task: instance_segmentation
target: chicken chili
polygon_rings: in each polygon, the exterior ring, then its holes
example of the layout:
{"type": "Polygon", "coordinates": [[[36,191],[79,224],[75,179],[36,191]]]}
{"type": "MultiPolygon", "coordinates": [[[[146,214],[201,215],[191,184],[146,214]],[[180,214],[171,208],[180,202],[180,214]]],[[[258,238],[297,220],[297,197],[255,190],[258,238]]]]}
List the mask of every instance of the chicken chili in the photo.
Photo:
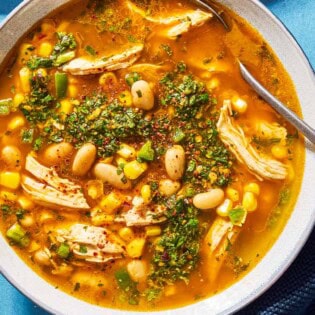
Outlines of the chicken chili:
{"type": "Polygon", "coordinates": [[[236,281],[257,264],[279,235],[294,205],[301,181],[304,157],[303,143],[296,131],[269,107],[241,78],[236,61],[240,57],[263,84],[292,109],[299,113],[299,106],[292,82],[268,45],[245,21],[226,9],[230,17],[231,31],[227,32],[211,13],[200,10],[188,1],[131,0],[99,1],[81,1],[80,5],[66,9],[45,20],[26,36],[18,49],[14,63],[1,75],[0,100],[0,201],[1,230],[10,244],[29,266],[58,289],[94,304],[121,309],[148,310],[173,308],[191,303],[221,291],[236,281]]]}

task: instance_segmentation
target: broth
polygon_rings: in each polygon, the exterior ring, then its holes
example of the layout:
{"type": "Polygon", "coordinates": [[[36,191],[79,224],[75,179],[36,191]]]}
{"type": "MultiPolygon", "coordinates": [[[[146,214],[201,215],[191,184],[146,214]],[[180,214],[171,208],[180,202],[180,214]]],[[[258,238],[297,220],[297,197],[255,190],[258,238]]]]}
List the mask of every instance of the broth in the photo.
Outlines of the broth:
{"type": "Polygon", "coordinates": [[[278,59],[257,31],[234,13],[224,8],[230,17],[231,31],[227,33],[216,19],[199,11],[188,1],[117,1],[84,1],[75,8],[69,7],[45,20],[25,38],[16,51],[16,63],[1,74],[0,99],[0,180],[1,230],[20,257],[42,277],[59,289],[90,303],[113,308],[148,311],[174,308],[193,303],[223,290],[240,279],[257,264],[280,234],[293,208],[302,181],[304,158],[304,144],[295,130],[270,108],[242,79],[235,58],[240,58],[269,90],[293,110],[300,114],[299,104],[292,82],[278,59]]]}

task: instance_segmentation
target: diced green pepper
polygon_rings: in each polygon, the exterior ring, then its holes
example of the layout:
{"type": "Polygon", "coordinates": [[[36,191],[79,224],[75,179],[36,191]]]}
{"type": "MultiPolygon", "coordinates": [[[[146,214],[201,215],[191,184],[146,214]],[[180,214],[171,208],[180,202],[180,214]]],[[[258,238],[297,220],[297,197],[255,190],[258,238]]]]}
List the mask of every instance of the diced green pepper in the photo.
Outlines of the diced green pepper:
{"type": "Polygon", "coordinates": [[[71,60],[75,57],[75,52],[73,51],[68,51],[70,52],[66,52],[61,54],[56,58],[55,63],[56,66],[59,66],[71,60]]]}
{"type": "Polygon", "coordinates": [[[119,270],[115,272],[115,277],[119,287],[121,288],[119,289],[125,290],[131,288],[133,285],[134,284],[127,271],[128,270],[122,269],[119,270]]]}
{"type": "Polygon", "coordinates": [[[28,236],[27,237],[27,233],[17,222],[7,230],[6,235],[8,238],[18,245],[22,247],[25,247],[29,245],[30,240],[28,236]]]}
{"type": "Polygon", "coordinates": [[[173,137],[173,141],[176,143],[178,143],[182,141],[185,137],[185,133],[180,129],[176,129],[174,134],[173,137]]]}
{"type": "Polygon", "coordinates": [[[70,253],[70,246],[66,243],[61,243],[57,250],[57,255],[60,257],[65,259],[68,258],[68,257],[70,253]]]}
{"type": "Polygon", "coordinates": [[[68,79],[67,74],[58,72],[56,72],[55,75],[55,81],[56,95],[58,99],[62,99],[62,98],[66,97],[68,84],[68,79]]]}
{"type": "Polygon", "coordinates": [[[242,207],[238,207],[229,211],[229,217],[232,223],[237,226],[242,226],[245,222],[247,214],[247,211],[242,207]]]}
{"type": "Polygon", "coordinates": [[[137,283],[132,280],[127,270],[125,269],[121,269],[115,272],[115,277],[119,287],[124,293],[125,297],[128,299],[128,303],[131,305],[138,305],[139,303],[139,296],[140,294],[137,288],[137,283]]]}
{"type": "Polygon", "coordinates": [[[12,105],[12,100],[13,99],[10,98],[6,99],[0,100],[0,116],[5,116],[10,114],[12,105]]]}
{"type": "Polygon", "coordinates": [[[138,153],[138,158],[140,158],[142,160],[149,161],[153,161],[155,153],[152,147],[152,143],[151,141],[147,141],[141,148],[139,152],[138,153]]]}

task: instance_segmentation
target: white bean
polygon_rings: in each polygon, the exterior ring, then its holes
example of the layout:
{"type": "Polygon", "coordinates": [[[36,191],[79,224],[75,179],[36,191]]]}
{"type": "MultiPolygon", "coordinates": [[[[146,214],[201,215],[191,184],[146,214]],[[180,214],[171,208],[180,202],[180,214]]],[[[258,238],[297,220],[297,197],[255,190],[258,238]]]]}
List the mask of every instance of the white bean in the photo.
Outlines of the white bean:
{"type": "Polygon", "coordinates": [[[114,166],[109,164],[101,163],[97,163],[94,168],[94,173],[95,177],[107,183],[116,188],[121,189],[130,189],[131,187],[131,181],[124,177],[124,173],[123,172],[119,174],[118,173],[118,168],[114,166]]]}
{"type": "Polygon", "coordinates": [[[21,168],[22,156],[21,152],[16,146],[8,145],[4,147],[1,152],[1,156],[0,160],[3,161],[6,167],[19,170],[21,168]]]}
{"type": "Polygon", "coordinates": [[[159,182],[159,190],[160,194],[168,197],[174,194],[180,189],[181,185],[178,181],[173,181],[168,179],[164,179],[159,182]]]}
{"type": "Polygon", "coordinates": [[[47,252],[46,251],[41,249],[41,250],[36,251],[33,257],[33,258],[36,263],[40,265],[49,266],[51,263],[50,258],[47,252]]]}
{"type": "Polygon", "coordinates": [[[44,162],[48,164],[49,165],[54,165],[59,164],[66,158],[70,156],[73,150],[73,146],[69,143],[65,142],[62,142],[57,144],[53,144],[47,147],[44,152],[43,155],[44,162]]]}
{"type": "Polygon", "coordinates": [[[138,108],[146,110],[149,110],[153,108],[154,104],[154,95],[149,83],[143,80],[139,80],[141,81],[137,81],[132,85],[131,90],[133,105],[138,108]]]}
{"type": "Polygon", "coordinates": [[[207,192],[196,194],[193,199],[193,203],[195,207],[202,210],[206,210],[214,208],[220,205],[223,201],[224,197],[224,193],[222,189],[216,188],[218,189],[213,189],[207,192]]]}
{"type": "Polygon", "coordinates": [[[83,176],[88,172],[95,160],[96,155],[97,151],[96,146],[90,143],[86,143],[78,150],[74,158],[72,166],[72,173],[77,176],[83,176]]]}
{"type": "Polygon", "coordinates": [[[142,282],[146,281],[148,270],[146,262],[139,260],[133,260],[127,264],[127,270],[132,280],[136,282],[142,282]]]}
{"type": "Polygon", "coordinates": [[[170,178],[171,179],[175,181],[179,179],[183,176],[185,168],[185,152],[182,146],[178,145],[174,145],[173,147],[167,150],[165,157],[165,166],[167,173],[170,178]]]}

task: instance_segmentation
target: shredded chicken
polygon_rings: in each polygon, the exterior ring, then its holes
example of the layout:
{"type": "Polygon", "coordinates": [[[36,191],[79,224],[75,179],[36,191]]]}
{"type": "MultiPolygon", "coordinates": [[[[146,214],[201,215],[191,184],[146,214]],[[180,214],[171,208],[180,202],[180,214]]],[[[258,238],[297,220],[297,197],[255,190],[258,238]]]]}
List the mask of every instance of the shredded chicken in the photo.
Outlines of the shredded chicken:
{"type": "Polygon", "coordinates": [[[146,12],[136,6],[136,5],[129,1],[127,1],[127,5],[131,11],[140,15],[145,19],[153,23],[165,25],[170,27],[163,31],[162,35],[166,36],[172,39],[176,39],[178,36],[188,32],[191,28],[200,26],[213,17],[212,13],[208,13],[200,10],[186,11],[188,12],[181,13],[175,16],[165,17],[153,17],[146,14],[146,12]]]}
{"type": "Polygon", "coordinates": [[[82,192],[82,187],[67,179],[60,178],[54,169],[43,166],[30,155],[27,155],[26,160],[25,169],[35,176],[36,180],[28,176],[22,176],[22,186],[25,192],[29,194],[36,203],[55,208],[59,206],[78,209],[88,209],[90,208],[82,192]]]}
{"type": "Polygon", "coordinates": [[[147,63],[138,63],[133,65],[128,68],[128,72],[132,71],[133,72],[137,72],[139,73],[146,79],[153,82],[158,80],[161,75],[162,71],[168,71],[171,69],[167,66],[163,65],[164,66],[147,63]]]}
{"type": "Polygon", "coordinates": [[[229,246],[235,243],[240,231],[239,227],[235,226],[230,222],[218,216],[213,223],[206,236],[203,243],[202,252],[205,258],[205,265],[206,271],[210,281],[215,281],[224,262],[228,253],[229,246]]]}
{"type": "Polygon", "coordinates": [[[286,178],[287,174],[287,168],[283,163],[258,153],[248,142],[243,131],[240,127],[234,125],[230,116],[231,110],[231,104],[228,100],[224,102],[217,125],[219,135],[222,141],[236,157],[239,162],[246,165],[251,173],[255,175],[260,181],[262,178],[274,180],[281,180],[286,178]]]}
{"type": "Polygon", "coordinates": [[[74,59],[64,66],[63,65],[63,70],[72,74],[73,75],[83,75],[96,74],[101,73],[105,71],[114,71],[120,69],[126,68],[128,67],[138,60],[144,47],[142,44],[138,44],[120,53],[110,56],[94,59],[90,57],[81,57],[74,59]]]}
{"type": "Polygon", "coordinates": [[[166,220],[166,218],[164,215],[166,209],[162,205],[158,205],[153,208],[149,208],[144,202],[143,198],[136,196],[132,202],[133,207],[128,211],[123,213],[115,218],[115,222],[124,222],[128,226],[145,226],[160,223],[166,220]]]}
{"type": "Polygon", "coordinates": [[[70,244],[70,248],[75,255],[79,258],[81,258],[89,262],[104,263],[111,260],[123,258],[124,256],[124,249],[118,238],[109,230],[105,228],[86,225],[84,224],[74,224],[70,229],[64,230],[59,230],[58,232],[57,241],[62,242],[66,241],[70,244]]]}
{"type": "Polygon", "coordinates": [[[287,132],[286,128],[283,127],[276,123],[260,122],[256,124],[256,130],[257,136],[261,139],[275,139],[279,140],[280,143],[284,145],[286,144],[287,132]]]}

